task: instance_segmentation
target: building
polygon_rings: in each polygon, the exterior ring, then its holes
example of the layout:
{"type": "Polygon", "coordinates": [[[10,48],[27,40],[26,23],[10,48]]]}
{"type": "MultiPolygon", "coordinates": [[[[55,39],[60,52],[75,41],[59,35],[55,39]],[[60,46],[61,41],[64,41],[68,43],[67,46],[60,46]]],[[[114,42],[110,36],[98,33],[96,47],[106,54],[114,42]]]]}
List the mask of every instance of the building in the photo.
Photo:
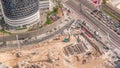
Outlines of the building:
{"type": "Polygon", "coordinates": [[[103,4],[102,3],[102,0],[93,0],[93,3],[99,5],[103,4]]]}
{"type": "Polygon", "coordinates": [[[39,0],[1,0],[2,8],[1,6],[2,10],[2,11],[5,22],[6,23],[11,26],[16,27],[22,27],[20,26],[24,27],[22,26],[26,27],[26,26],[34,24],[39,23],[40,19],[39,6],[39,0]]]}
{"type": "Polygon", "coordinates": [[[42,9],[49,9],[50,1],[51,0],[39,0],[39,8],[42,9]]]}
{"type": "Polygon", "coordinates": [[[120,0],[109,0],[109,3],[114,7],[118,9],[120,9],[120,0]]]}
{"type": "Polygon", "coordinates": [[[0,2],[0,18],[2,15],[1,4],[0,2]]]}

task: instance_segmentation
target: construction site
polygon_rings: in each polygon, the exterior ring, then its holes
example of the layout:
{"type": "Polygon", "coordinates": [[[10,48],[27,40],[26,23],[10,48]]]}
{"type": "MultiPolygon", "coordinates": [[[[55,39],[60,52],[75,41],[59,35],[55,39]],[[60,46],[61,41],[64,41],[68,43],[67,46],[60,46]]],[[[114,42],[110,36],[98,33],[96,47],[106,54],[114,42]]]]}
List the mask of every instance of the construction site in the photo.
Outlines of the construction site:
{"type": "MultiPolygon", "coordinates": [[[[1,51],[0,54],[0,68],[114,68],[114,63],[110,61],[113,61],[114,60],[110,57],[116,56],[112,51],[106,48],[104,49],[100,48],[96,43],[98,42],[94,40],[94,38],[91,33],[87,32],[87,29],[83,28],[80,23],[81,23],[80,21],[76,21],[76,22],[72,24],[73,25],[67,27],[62,33],[58,34],[52,38],[48,40],[41,42],[40,43],[27,46],[24,46],[20,48],[9,49],[8,51],[1,51]]],[[[116,59],[115,57],[114,59],[116,59]]]]}

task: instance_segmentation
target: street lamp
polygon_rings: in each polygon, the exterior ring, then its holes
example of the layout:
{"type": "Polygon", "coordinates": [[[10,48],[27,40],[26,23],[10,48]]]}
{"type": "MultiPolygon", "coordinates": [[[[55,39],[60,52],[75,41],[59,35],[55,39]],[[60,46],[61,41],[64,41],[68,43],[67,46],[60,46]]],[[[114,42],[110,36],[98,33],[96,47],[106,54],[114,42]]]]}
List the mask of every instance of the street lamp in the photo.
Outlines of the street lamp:
{"type": "Polygon", "coordinates": [[[16,35],[17,42],[18,48],[18,53],[16,54],[18,58],[19,57],[21,56],[21,54],[20,44],[19,40],[18,35],[16,35]]]}

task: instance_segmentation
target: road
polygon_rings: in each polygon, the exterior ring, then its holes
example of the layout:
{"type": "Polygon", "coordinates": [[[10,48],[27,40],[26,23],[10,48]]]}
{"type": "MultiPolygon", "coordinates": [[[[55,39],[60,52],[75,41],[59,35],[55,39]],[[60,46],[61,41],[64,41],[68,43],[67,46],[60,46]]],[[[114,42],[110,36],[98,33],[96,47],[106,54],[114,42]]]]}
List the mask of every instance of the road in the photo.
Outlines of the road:
{"type": "MultiPolygon", "coordinates": [[[[104,32],[109,33],[109,35],[112,41],[116,43],[118,47],[119,45],[120,47],[120,37],[117,35],[106,26],[96,19],[94,18],[89,14],[84,11],[86,10],[82,10],[82,11],[81,13],[81,9],[77,9],[80,8],[80,5],[75,4],[72,0],[68,0],[70,1],[66,1],[66,5],[67,3],[71,8],[72,9],[75,11],[76,11],[77,14],[80,15],[82,14],[88,21],[88,19],[92,22],[89,22],[95,25],[99,28],[104,32]]],[[[93,11],[93,9],[95,7],[91,7],[93,11]]],[[[87,3],[86,2],[86,4],[87,4],[87,3]]]]}
{"type": "Polygon", "coordinates": [[[74,21],[73,19],[72,21],[68,23],[64,26],[58,30],[51,34],[45,37],[38,40],[30,41],[32,42],[27,42],[21,45],[25,45],[38,43],[51,38],[52,37],[53,37],[57,34],[62,32],[62,31],[68,27],[70,27],[70,26],[74,21]]]}
{"type": "Polygon", "coordinates": [[[102,23],[93,17],[88,13],[84,13],[85,16],[86,14],[86,17],[90,19],[97,27],[98,25],[98,29],[99,28],[103,31],[107,33],[105,34],[109,33],[110,38],[117,42],[116,44],[119,45],[120,43],[120,39],[118,35],[115,34],[117,33],[114,33],[111,29],[107,28],[108,27],[102,24],[100,24],[102,23]]]}
{"type": "MultiPolygon", "coordinates": [[[[32,40],[32,41],[27,41],[27,42],[24,42],[20,44],[22,46],[32,45],[32,44],[40,43],[41,42],[49,39],[55,36],[56,34],[62,33],[63,30],[67,28],[70,27],[71,24],[73,23],[75,20],[72,20],[56,31],[46,36],[41,38],[41,39],[38,38],[38,39],[32,40]]],[[[16,48],[18,44],[12,44],[12,43],[8,45],[7,45],[7,48],[16,48]]],[[[2,48],[2,49],[4,49],[3,47],[0,47],[0,49],[2,48]]],[[[5,48],[6,48],[6,47],[5,48]]]]}
{"type": "Polygon", "coordinates": [[[46,33],[52,29],[57,28],[55,27],[61,24],[61,20],[64,18],[59,19],[57,22],[56,22],[52,24],[37,30],[32,31],[24,33],[15,34],[9,35],[11,36],[6,36],[0,37],[0,42],[7,41],[12,41],[16,40],[16,35],[18,35],[19,39],[28,38],[34,37],[38,35],[46,33]]]}
{"type": "Polygon", "coordinates": [[[114,9],[113,7],[107,4],[103,5],[102,4],[103,9],[109,11],[109,13],[113,14],[116,18],[117,16],[117,20],[119,20],[120,16],[120,14],[119,10],[114,9]]]}

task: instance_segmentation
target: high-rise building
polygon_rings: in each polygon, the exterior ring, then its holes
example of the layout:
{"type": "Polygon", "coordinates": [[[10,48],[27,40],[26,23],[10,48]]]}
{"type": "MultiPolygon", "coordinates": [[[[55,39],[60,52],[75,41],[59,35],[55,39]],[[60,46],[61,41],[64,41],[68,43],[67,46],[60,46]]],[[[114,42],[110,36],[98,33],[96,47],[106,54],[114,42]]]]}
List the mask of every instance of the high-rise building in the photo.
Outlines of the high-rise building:
{"type": "Polygon", "coordinates": [[[3,14],[5,22],[11,26],[16,26],[14,27],[21,26],[25,26],[37,23],[40,21],[39,5],[39,0],[1,0],[3,14]]]}

